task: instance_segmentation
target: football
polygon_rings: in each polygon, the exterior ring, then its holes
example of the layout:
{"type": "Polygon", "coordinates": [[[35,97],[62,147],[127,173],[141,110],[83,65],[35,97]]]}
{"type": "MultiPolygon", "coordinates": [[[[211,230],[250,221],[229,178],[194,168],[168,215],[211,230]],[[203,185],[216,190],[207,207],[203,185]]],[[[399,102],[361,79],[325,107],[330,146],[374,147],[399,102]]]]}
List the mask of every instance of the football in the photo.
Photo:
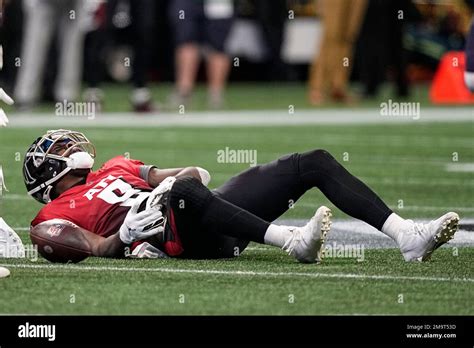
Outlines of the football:
{"type": "Polygon", "coordinates": [[[52,262],[61,263],[65,263],[69,262],[76,263],[82,261],[91,255],[91,246],[82,233],[80,227],[67,221],[58,219],[54,219],[39,224],[30,229],[30,238],[33,244],[38,245],[38,251],[43,257],[52,262]]]}

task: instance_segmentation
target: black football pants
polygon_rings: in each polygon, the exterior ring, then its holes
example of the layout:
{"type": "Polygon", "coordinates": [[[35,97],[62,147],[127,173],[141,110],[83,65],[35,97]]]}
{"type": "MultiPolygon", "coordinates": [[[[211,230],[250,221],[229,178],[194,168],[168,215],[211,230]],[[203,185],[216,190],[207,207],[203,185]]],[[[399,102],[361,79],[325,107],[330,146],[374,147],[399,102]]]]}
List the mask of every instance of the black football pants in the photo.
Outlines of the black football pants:
{"type": "Polygon", "coordinates": [[[268,222],[275,220],[288,210],[292,202],[296,202],[305,192],[316,187],[337,207],[348,215],[366,222],[379,230],[392,212],[374,192],[358,179],[352,175],[325,150],[314,150],[304,153],[295,153],[266,164],[253,167],[233,177],[210,195],[206,194],[209,190],[202,191],[201,185],[181,184],[173,187],[170,203],[177,217],[177,227],[183,240],[184,250],[183,257],[198,258],[213,258],[237,256],[244,250],[250,239],[263,242],[263,233],[268,226],[268,222]],[[178,209],[180,204],[186,204],[186,197],[195,197],[196,202],[187,202],[194,205],[193,209],[178,209]],[[198,212],[198,216],[190,216],[191,211],[198,212]],[[214,194],[220,200],[212,200],[214,194]],[[235,206],[242,208],[237,210],[235,206]]]}

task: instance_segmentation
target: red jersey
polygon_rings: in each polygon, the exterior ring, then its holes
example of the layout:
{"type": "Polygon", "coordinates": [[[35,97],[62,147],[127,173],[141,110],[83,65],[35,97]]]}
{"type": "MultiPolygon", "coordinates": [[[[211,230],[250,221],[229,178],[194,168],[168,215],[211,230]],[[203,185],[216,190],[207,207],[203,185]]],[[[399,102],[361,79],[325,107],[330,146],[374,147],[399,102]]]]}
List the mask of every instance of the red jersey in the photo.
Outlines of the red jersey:
{"type": "Polygon", "coordinates": [[[122,156],[118,156],[108,161],[98,170],[90,173],[87,177],[85,184],[72,187],[42,208],[31,223],[32,227],[42,222],[56,218],[67,220],[93,233],[106,237],[116,233],[122,224],[128,211],[136,199],[148,196],[152,189],[140,175],[141,169],[145,167],[143,162],[127,159],[122,156]]]}

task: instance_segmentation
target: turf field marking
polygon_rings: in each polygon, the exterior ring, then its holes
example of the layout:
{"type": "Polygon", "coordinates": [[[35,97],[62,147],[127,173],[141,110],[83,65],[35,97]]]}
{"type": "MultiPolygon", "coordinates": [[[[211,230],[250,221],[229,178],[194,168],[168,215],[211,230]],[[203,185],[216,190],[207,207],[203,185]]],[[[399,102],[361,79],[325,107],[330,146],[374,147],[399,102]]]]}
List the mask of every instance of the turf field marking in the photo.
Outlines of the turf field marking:
{"type": "MultiPolygon", "coordinates": [[[[403,209],[399,209],[398,207],[393,205],[388,206],[393,210],[397,210],[402,212],[406,210],[423,211],[439,211],[441,215],[442,211],[447,211],[470,212],[474,212],[474,207],[457,207],[449,206],[445,207],[441,206],[427,206],[409,205],[405,205],[403,209]]],[[[295,202],[295,206],[316,208],[317,204],[302,202],[295,202]]]]}
{"type": "Polygon", "coordinates": [[[451,164],[447,164],[445,168],[447,172],[474,172],[474,163],[449,163],[451,164]]]}
{"type": "Polygon", "coordinates": [[[445,108],[427,107],[423,110],[420,120],[414,121],[408,117],[381,117],[379,108],[370,108],[353,110],[345,108],[333,109],[301,109],[288,118],[288,110],[256,110],[234,111],[213,111],[189,112],[185,115],[163,112],[159,113],[151,113],[137,122],[137,116],[133,113],[104,113],[96,116],[95,120],[89,120],[84,117],[67,118],[54,116],[54,113],[38,113],[33,116],[26,113],[14,113],[10,120],[9,128],[24,127],[31,128],[32,124],[50,127],[54,126],[61,127],[116,127],[139,128],[152,126],[161,127],[247,126],[263,125],[268,126],[321,124],[398,124],[402,123],[409,124],[424,122],[460,122],[473,121],[472,109],[468,107],[445,108]]]}
{"type": "Polygon", "coordinates": [[[85,271],[111,271],[130,272],[175,273],[202,274],[240,276],[280,277],[297,277],[320,278],[352,279],[361,280],[367,279],[376,280],[398,280],[421,281],[448,282],[463,282],[474,283],[474,278],[454,278],[432,277],[404,276],[376,275],[355,274],[329,273],[314,273],[292,272],[269,272],[247,271],[236,271],[188,269],[156,268],[120,267],[77,266],[73,265],[26,265],[0,264],[2,266],[12,268],[35,269],[41,269],[85,271]]]}

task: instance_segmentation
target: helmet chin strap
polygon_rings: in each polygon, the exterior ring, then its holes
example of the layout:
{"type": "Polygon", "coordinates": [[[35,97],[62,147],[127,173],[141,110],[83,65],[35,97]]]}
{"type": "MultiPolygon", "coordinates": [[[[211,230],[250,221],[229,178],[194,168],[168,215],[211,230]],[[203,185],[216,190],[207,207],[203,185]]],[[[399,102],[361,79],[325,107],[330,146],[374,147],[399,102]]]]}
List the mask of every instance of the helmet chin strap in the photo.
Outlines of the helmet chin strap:
{"type": "Polygon", "coordinates": [[[94,160],[90,154],[86,152],[77,152],[72,154],[71,154],[66,161],[67,166],[72,169],[89,169],[93,168],[94,160]]]}

